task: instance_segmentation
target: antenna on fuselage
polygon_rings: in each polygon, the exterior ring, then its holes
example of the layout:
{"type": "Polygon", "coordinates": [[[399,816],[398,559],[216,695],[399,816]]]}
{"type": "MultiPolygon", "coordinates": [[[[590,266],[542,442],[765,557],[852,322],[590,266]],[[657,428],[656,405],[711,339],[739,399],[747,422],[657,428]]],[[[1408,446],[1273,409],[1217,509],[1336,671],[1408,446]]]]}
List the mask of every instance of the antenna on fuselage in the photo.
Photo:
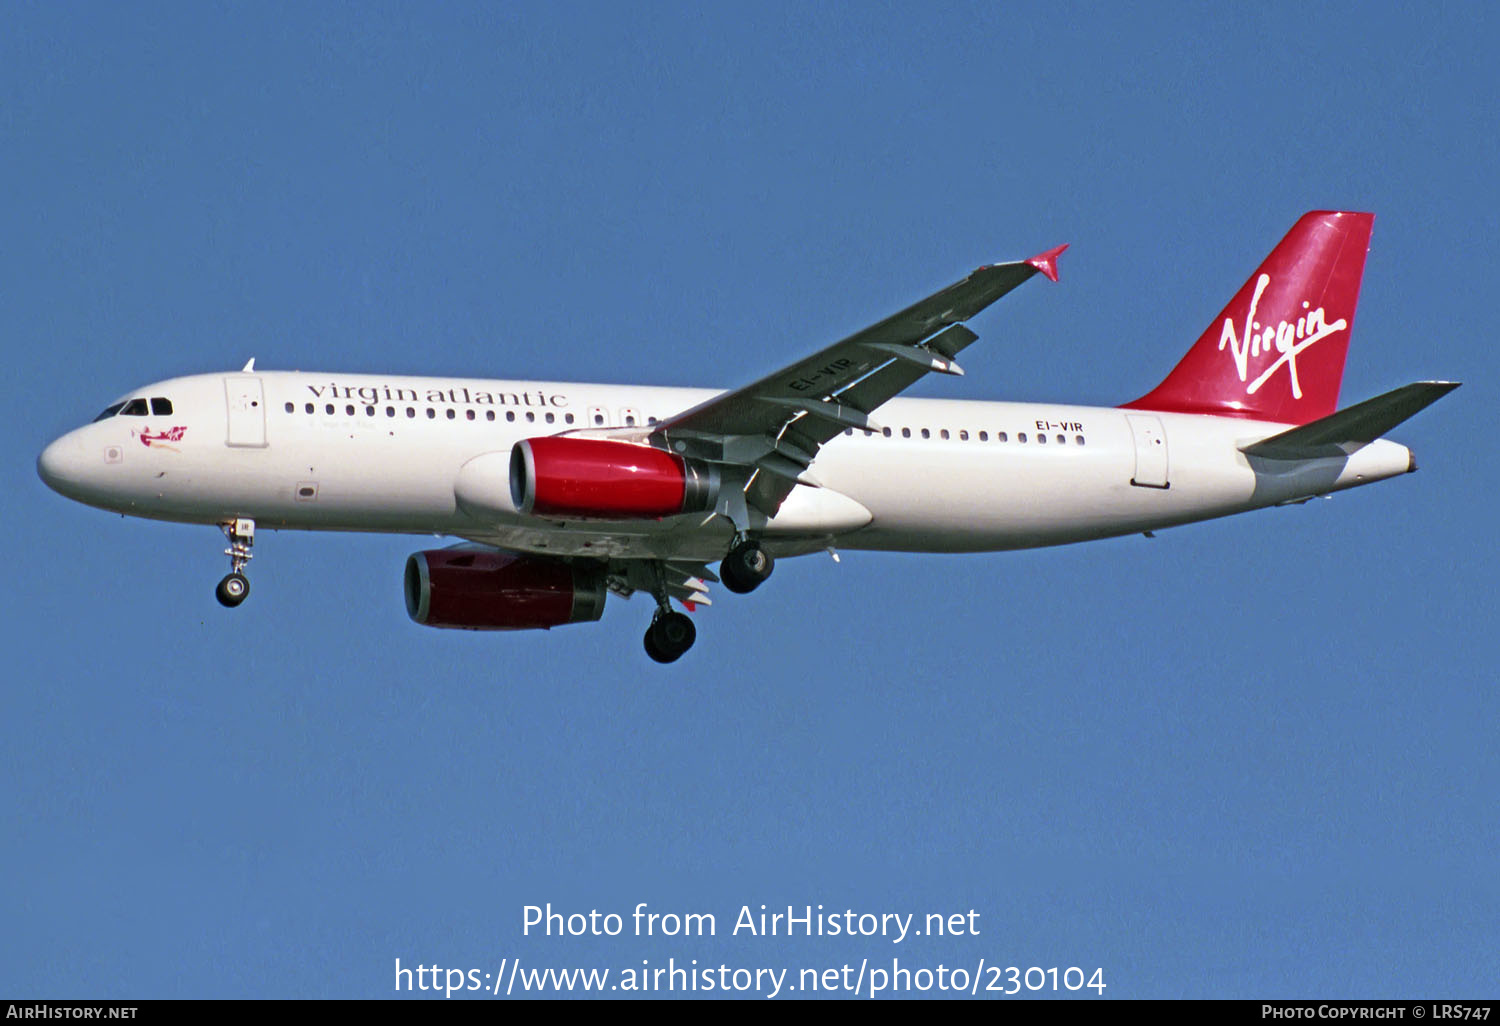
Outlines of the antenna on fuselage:
{"type": "Polygon", "coordinates": [[[249,373],[254,371],[255,358],[251,357],[247,362],[242,369],[242,373],[249,373]]]}

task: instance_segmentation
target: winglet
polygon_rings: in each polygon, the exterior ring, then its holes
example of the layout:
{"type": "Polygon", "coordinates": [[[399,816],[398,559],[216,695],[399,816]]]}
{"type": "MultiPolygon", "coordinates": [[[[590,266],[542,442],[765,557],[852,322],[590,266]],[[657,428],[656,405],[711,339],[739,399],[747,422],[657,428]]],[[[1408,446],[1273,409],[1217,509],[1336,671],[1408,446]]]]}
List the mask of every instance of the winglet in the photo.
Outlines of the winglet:
{"type": "Polygon", "coordinates": [[[1069,247],[1066,243],[1024,261],[1034,267],[1050,280],[1056,283],[1059,279],[1057,260],[1061,253],[1069,247]]]}

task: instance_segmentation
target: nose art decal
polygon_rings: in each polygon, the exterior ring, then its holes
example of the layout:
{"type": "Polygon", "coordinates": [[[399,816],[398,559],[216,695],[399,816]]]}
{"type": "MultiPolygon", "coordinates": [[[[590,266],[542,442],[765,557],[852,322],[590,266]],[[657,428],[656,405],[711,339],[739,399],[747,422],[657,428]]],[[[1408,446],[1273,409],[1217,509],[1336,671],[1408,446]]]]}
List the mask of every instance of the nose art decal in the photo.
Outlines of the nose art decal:
{"type": "Polygon", "coordinates": [[[182,441],[186,431],[186,426],[175,426],[158,433],[152,433],[144,429],[138,433],[138,437],[144,446],[180,453],[179,449],[167,443],[182,441]]]}

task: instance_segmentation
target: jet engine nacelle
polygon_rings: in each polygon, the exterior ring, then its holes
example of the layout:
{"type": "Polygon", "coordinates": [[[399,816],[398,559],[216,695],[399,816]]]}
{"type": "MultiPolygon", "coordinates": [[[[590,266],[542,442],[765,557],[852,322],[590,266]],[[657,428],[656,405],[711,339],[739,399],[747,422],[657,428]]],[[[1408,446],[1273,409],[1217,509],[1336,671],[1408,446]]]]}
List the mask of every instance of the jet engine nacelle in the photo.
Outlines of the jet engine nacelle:
{"type": "Polygon", "coordinates": [[[408,557],[403,581],[407,610],[414,622],[433,627],[484,630],[545,629],[569,623],[599,620],[603,611],[608,589],[602,571],[557,560],[496,550],[460,548],[419,552],[408,557]]]}
{"type": "Polygon", "coordinates": [[[542,437],[518,441],[511,452],[510,480],[513,503],[522,514],[605,520],[653,519],[714,509],[720,480],[718,467],[646,445],[600,439],[561,437],[542,437]]]}

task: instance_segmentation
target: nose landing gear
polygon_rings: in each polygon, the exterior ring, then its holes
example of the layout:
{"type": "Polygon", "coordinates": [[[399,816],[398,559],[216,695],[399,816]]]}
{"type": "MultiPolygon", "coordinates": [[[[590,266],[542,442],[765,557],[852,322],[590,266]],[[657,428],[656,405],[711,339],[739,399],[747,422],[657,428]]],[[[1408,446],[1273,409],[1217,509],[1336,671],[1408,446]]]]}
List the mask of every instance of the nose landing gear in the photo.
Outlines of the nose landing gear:
{"type": "Polygon", "coordinates": [[[220,604],[226,607],[231,608],[238,606],[247,597],[249,589],[248,579],[243,573],[235,572],[223,577],[216,587],[215,594],[220,604]]]}
{"type": "Polygon", "coordinates": [[[243,570],[252,557],[251,550],[254,540],[254,520],[241,518],[220,525],[230,545],[224,551],[231,561],[231,572],[217,584],[215,595],[220,604],[228,608],[235,608],[244,601],[249,591],[249,581],[243,570]]]}

